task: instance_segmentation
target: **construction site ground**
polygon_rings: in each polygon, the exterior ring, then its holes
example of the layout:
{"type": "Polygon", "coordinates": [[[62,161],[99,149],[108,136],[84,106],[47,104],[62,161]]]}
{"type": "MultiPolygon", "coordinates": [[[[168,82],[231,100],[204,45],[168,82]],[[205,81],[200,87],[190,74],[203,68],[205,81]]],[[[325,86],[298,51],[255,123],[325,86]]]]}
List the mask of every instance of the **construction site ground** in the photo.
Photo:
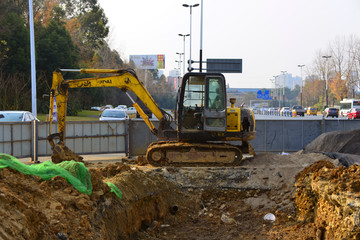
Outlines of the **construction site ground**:
{"type": "Polygon", "coordinates": [[[346,167],[340,160],[331,158],[325,154],[305,151],[289,154],[263,153],[244,159],[239,166],[229,167],[155,167],[145,164],[138,165],[139,158],[85,160],[85,165],[90,169],[93,188],[91,196],[80,193],[62,177],[55,177],[48,181],[41,180],[38,176],[25,175],[9,168],[0,169],[0,210],[2,217],[0,221],[0,239],[360,239],[360,167],[356,164],[346,167]],[[121,199],[113,193],[105,182],[112,182],[122,191],[121,199]]]}

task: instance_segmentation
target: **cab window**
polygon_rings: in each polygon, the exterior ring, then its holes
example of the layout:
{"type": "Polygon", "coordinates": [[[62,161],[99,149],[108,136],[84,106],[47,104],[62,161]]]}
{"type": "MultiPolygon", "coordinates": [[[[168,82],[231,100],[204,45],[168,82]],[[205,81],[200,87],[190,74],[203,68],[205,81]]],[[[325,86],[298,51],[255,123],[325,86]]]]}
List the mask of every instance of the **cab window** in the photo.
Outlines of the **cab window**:
{"type": "Polygon", "coordinates": [[[190,77],[185,86],[184,101],[184,106],[187,107],[202,107],[203,105],[203,98],[205,82],[203,78],[204,77],[191,76],[193,77],[190,77]]]}
{"type": "Polygon", "coordinates": [[[208,97],[206,103],[206,107],[209,109],[221,110],[225,109],[224,94],[224,87],[223,89],[222,79],[218,78],[209,78],[208,81],[207,95],[208,97]]]}

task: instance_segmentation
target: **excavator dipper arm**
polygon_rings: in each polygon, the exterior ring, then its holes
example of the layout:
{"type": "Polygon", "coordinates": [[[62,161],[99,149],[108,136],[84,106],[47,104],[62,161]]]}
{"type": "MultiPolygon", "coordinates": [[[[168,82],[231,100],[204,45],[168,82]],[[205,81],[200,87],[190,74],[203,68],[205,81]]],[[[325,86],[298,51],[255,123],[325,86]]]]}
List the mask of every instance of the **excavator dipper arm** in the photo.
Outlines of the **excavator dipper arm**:
{"type": "Polygon", "coordinates": [[[98,69],[81,69],[77,70],[69,69],[59,69],[53,72],[53,81],[50,96],[50,109],[49,113],[50,127],[50,134],[51,132],[51,124],[53,120],[54,102],[56,97],[56,102],[58,121],[58,133],[52,134],[48,136],[48,140],[53,149],[55,145],[52,138],[59,137],[60,143],[63,143],[65,138],[65,126],[68,91],[69,88],[87,88],[110,87],[117,87],[126,93],[133,103],[133,105],[149,127],[152,133],[158,136],[160,128],[169,127],[172,120],[170,115],[168,114],[158,106],[150,94],[137,77],[135,73],[132,69],[126,70],[98,69]],[[160,121],[159,129],[155,128],[155,127],[141,108],[130,96],[127,92],[128,89],[135,93],[146,106],[160,121]],[[111,74],[111,76],[90,78],[69,80],[64,80],[61,72],[77,72],[86,73],[111,74]]]}

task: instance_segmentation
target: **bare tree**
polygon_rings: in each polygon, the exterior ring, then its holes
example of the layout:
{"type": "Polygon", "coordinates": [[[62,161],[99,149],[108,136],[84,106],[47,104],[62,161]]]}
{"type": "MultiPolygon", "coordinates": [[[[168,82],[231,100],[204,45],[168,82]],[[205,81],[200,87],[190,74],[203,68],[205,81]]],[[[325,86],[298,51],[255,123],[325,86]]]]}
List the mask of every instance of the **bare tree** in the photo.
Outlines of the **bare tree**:
{"type": "Polygon", "coordinates": [[[352,34],[349,39],[347,43],[348,43],[348,63],[349,69],[347,73],[347,78],[346,76],[348,86],[349,88],[348,97],[356,98],[355,97],[355,90],[360,88],[359,75],[360,77],[360,39],[352,34]]]}

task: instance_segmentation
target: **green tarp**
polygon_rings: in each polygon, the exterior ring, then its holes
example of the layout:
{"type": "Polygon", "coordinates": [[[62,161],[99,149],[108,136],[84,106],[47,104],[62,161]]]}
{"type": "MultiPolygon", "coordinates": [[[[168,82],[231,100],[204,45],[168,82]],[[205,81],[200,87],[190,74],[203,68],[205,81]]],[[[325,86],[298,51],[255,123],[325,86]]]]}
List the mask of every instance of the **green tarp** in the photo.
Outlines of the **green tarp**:
{"type": "MultiPolygon", "coordinates": [[[[1,153],[0,156],[0,169],[3,168],[8,167],[20,172],[26,175],[35,175],[40,177],[44,180],[48,180],[55,176],[59,176],[63,177],[76,189],[80,192],[86,194],[90,196],[92,192],[92,188],[91,175],[87,167],[81,162],[77,162],[73,160],[69,161],[66,161],[56,164],[50,161],[47,161],[39,164],[27,165],[21,162],[16,158],[10,155],[1,153]]],[[[114,192],[121,199],[121,192],[115,185],[111,183],[107,183],[113,193],[114,192]]]]}

